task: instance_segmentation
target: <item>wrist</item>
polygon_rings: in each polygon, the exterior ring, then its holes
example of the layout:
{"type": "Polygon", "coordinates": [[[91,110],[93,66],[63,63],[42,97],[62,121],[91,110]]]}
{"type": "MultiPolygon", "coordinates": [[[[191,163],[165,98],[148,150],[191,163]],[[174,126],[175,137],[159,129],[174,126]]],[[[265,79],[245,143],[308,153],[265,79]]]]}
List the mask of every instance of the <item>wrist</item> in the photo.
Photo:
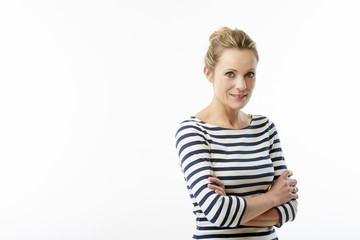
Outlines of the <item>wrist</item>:
{"type": "Polygon", "coordinates": [[[278,201],[277,199],[271,192],[267,192],[266,194],[265,192],[266,197],[268,198],[270,203],[271,203],[271,207],[269,208],[273,208],[276,207],[280,205],[279,203],[279,199],[278,201]]]}

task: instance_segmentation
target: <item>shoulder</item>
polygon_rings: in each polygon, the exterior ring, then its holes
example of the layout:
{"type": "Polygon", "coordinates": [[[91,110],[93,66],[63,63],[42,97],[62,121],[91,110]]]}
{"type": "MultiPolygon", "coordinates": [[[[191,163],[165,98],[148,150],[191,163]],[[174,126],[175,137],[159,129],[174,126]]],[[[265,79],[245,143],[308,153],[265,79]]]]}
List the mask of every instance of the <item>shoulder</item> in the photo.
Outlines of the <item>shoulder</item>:
{"type": "Polygon", "coordinates": [[[178,140],[185,137],[186,136],[200,136],[205,139],[206,139],[208,134],[206,130],[203,126],[204,123],[201,121],[192,116],[192,117],[189,118],[181,122],[178,126],[176,130],[175,137],[178,140]]]}
{"type": "Polygon", "coordinates": [[[259,123],[259,124],[263,123],[268,124],[268,123],[272,123],[272,122],[268,117],[264,115],[259,115],[260,114],[256,115],[252,115],[252,121],[255,123],[259,123]]]}
{"type": "Polygon", "coordinates": [[[265,126],[270,130],[276,127],[275,126],[275,125],[273,121],[268,117],[264,115],[252,115],[253,119],[253,121],[252,119],[254,125],[258,125],[265,126]]]}

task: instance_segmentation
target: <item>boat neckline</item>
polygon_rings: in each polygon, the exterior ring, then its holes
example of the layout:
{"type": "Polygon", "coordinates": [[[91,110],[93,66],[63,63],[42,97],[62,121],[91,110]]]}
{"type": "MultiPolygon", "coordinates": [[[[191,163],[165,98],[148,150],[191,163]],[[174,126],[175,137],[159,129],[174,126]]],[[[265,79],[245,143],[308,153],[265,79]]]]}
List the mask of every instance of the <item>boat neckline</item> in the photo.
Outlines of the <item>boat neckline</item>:
{"type": "Polygon", "coordinates": [[[192,116],[190,117],[195,120],[196,120],[201,123],[210,127],[213,128],[228,130],[241,130],[250,128],[253,124],[255,116],[250,114],[247,114],[251,116],[251,120],[250,124],[244,127],[240,128],[227,128],[219,126],[214,125],[206,122],[197,118],[198,117],[192,116]]]}

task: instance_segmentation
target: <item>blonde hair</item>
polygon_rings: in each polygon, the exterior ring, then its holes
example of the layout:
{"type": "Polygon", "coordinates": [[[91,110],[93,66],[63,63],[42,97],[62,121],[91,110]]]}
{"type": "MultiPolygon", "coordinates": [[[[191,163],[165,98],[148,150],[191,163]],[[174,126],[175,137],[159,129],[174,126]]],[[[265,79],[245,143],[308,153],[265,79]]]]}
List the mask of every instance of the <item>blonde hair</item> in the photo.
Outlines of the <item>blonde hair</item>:
{"type": "Polygon", "coordinates": [[[244,31],[236,29],[233,30],[227,27],[222,27],[211,35],[209,39],[210,43],[207,52],[205,56],[205,65],[209,70],[213,71],[218,60],[221,55],[224,48],[251,49],[254,53],[258,62],[259,58],[255,43],[244,31]]]}

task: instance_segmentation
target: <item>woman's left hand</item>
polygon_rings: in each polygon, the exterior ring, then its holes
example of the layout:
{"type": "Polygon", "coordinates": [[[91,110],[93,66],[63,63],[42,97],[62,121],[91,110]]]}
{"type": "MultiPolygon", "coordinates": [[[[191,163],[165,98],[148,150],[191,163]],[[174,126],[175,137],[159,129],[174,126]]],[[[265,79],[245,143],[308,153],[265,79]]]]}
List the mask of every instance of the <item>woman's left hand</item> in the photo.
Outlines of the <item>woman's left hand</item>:
{"type": "Polygon", "coordinates": [[[212,184],[208,184],[208,188],[212,189],[213,190],[218,194],[224,196],[226,196],[225,187],[224,183],[219,179],[217,177],[214,173],[211,173],[212,177],[209,177],[208,180],[212,183],[218,184],[217,185],[217,186],[212,184]]]}

